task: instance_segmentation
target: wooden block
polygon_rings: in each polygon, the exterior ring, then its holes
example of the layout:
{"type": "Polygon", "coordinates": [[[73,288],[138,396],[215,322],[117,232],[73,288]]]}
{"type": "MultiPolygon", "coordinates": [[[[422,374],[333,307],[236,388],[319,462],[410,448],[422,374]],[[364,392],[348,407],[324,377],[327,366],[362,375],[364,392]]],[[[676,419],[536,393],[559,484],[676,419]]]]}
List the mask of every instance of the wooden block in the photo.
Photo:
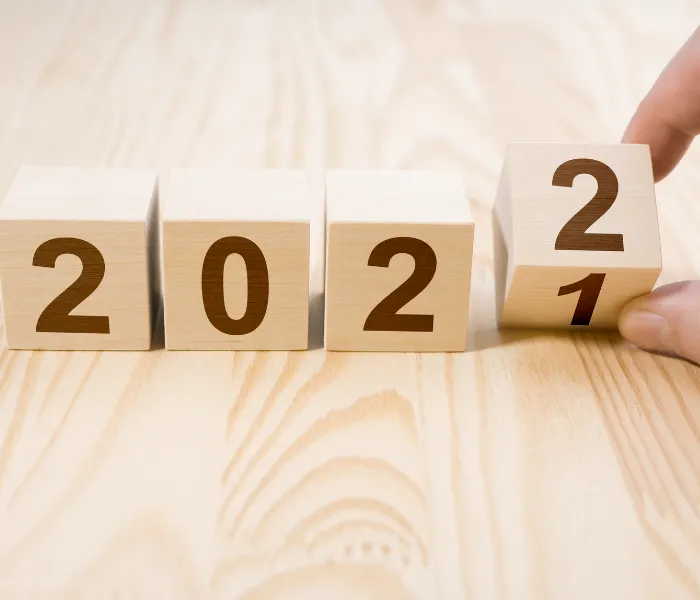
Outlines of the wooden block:
{"type": "Polygon", "coordinates": [[[19,171],[0,210],[0,272],[5,321],[6,345],[12,349],[119,350],[146,350],[151,344],[152,310],[158,304],[152,296],[157,290],[157,252],[153,251],[157,245],[157,174],[152,171],[58,167],[25,167],[19,171]]]}
{"type": "Polygon", "coordinates": [[[593,145],[518,144],[508,147],[493,213],[497,293],[501,327],[586,328],[615,328],[620,309],[628,300],[651,291],[661,271],[661,253],[653,176],[649,148],[642,145],[593,145]]]}
{"type": "Polygon", "coordinates": [[[171,172],[164,201],[163,226],[163,251],[166,348],[173,349],[299,350],[308,348],[310,221],[309,191],[306,176],[302,171],[271,170],[250,171],[180,170],[171,172]]]}
{"type": "Polygon", "coordinates": [[[326,345],[327,350],[389,351],[463,351],[466,346],[474,225],[468,200],[459,177],[445,173],[413,171],[331,171],[327,176],[326,345]]]}

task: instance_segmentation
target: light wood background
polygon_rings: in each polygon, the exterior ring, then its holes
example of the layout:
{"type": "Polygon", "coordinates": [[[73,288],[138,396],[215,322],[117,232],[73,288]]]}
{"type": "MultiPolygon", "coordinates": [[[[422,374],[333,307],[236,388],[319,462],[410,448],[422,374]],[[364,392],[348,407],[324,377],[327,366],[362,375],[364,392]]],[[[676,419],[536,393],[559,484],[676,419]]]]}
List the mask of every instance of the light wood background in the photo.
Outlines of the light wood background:
{"type": "MultiPolygon", "coordinates": [[[[454,355],[208,352],[80,353],[2,351],[0,358],[0,598],[458,599],[683,599],[700,597],[700,369],[629,348],[615,335],[496,333],[489,210],[507,141],[617,141],[641,95],[700,19],[697,1],[570,0],[239,0],[1,0],[0,5],[0,191],[4,194],[19,164],[305,167],[320,176],[326,167],[453,168],[467,176],[477,221],[468,353],[454,355]]],[[[658,188],[665,281],[700,274],[697,236],[700,225],[700,150],[695,146],[681,167],[658,188]]],[[[318,347],[321,301],[315,297],[313,338],[318,347]]],[[[317,291],[322,287],[322,267],[316,262],[313,276],[317,291]]]]}

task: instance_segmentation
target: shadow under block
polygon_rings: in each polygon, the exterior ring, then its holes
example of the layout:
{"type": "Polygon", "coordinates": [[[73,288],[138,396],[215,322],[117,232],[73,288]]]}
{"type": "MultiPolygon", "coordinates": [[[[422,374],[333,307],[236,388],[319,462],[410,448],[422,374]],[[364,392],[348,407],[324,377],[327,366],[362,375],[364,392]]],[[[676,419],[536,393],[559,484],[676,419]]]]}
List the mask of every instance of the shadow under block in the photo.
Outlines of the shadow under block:
{"type": "Polygon", "coordinates": [[[151,171],[57,167],[24,167],[18,173],[0,210],[0,268],[7,348],[15,349],[100,350],[145,350],[150,348],[152,328],[152,307],[157,304],[152,296],[157,272],[156,260],[157,174],[151,171]]]}
{"type": "Polygon", "coordinates": [[[654,183],[649,148],[643,145],[622,145],[513,144],[507,150],[493,212],[495,256],[496,293],[501,327],[574,328],[616,328],[618,314],[625,303],[652,290],[661,271],[661,253],[654,183]]]}
{"type": "Polygon", "coordinates": [[[164,276],[165,334],[166,348],[185,350],[302,350],[308,347],[310,244],[310,204],[308,179],[303,171],[280,170],[242,171],[176,170],[171,173],[164,198],[162,259],[164,276]]]}
{"type": "Polygon", "coordinates": [[[460,177],[446,173],[413,171],[330,171],[327,176],[327,235],[325,345],[328,350],[365,351],[463,351],[466,347],[474,225],[468,200],[460,177]]]}

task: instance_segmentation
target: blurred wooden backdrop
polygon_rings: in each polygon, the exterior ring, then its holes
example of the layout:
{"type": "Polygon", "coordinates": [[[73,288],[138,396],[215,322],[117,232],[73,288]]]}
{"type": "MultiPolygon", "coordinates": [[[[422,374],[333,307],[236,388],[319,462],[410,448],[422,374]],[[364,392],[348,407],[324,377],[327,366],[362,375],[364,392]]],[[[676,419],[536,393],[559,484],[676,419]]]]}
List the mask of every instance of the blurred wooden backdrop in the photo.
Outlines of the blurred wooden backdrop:
{"type": "MultiPolygon", "coordinates": [[[[457,599],[686,599],[700,597],[700,369],[630,349],[615,335],[500,335],[495,331],[489,211],[507,141],[617,141],[637,104],[655,76],[700,20],[696,0],[244,0],[0,0],[0,193],[22,163],[155,166],[206,165],[306,167],[319,178],[326,167],[455,168],[466,176],[477,218],[470,347],[463,355],[280,353],[38,353],[1,351],[0,360],[0,598],[7,598],[457,599]]],[[[700,274],[700,150],[695,146],[681,167],[658,188],[665,282],[700,274]]],[[[322,290],[322,267],[315,262],[314,285],[322,290]]]]}

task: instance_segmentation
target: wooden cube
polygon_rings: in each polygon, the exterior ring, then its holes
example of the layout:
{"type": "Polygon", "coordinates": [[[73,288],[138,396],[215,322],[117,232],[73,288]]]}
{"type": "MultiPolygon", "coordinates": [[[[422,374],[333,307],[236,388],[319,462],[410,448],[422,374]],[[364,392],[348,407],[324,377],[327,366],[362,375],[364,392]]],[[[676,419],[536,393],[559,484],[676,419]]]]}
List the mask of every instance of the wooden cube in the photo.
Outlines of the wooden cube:
{"type": "Polygon", "coordinates": [[[460,178],[454,175],[436,172],[408,171],[333,171],[327,174],[327,237],[325,343],[327,350],[388,351],[463,351],[466,346],[474,225],[468,200],[460,178]]]}
{"type": "Polygon", "coordinates": [[[176,170],[171,173],[164,198],[163,239],[165,337],[167,349],[272,350],[299,350],[308,348],[310,242],[310,207],[308,182],[304,172],[289,170],[232,171],[214,170],[176,170]]]}
{"type": "Polygon", "coordinates": [[[649,148],[642,145],[621,145],[514,144],[507,151],[493,213],[497,299],[501,327],[576,328],[615,328],[619,311],[626,302],[651,290],[661,271],[661,254],[654,184],[649,148]]]}
{"type": "Polygon", "coordinates": [[[151,346],[152,308],[159,303],[151,296],[157,292],[157,174],[152,171],[58,167],[25,167],[19,171],[0,210],[0,269],[7,346],[12,349],[118,350],[145,350],[151,346]]]}

